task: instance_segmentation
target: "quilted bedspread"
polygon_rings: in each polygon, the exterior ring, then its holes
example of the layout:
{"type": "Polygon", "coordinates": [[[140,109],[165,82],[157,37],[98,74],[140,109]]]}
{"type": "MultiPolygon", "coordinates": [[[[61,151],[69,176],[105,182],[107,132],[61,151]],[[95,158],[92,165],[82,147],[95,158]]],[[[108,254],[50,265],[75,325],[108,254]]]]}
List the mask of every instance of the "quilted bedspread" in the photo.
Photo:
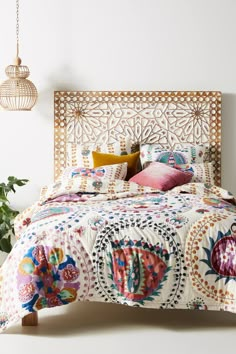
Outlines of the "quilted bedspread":
{"type": "Polygon", "coordinates": [[[218,187],[192,183],[163,192],[149,188],[141,187],[134,183],[121,181],[95,181],[91,178],[77,177],[64,182],[59,182],[42,189],[40,200],[17,217],[15,224],[17,241],[8,257],[0,269],[0,331],[3,331],[29,313],[48,307],[65,305],[75,301],[95,301],[110,302],[141,307],[172,309],[226,310],[236,313],[236,210],[232,196],[226,191],[218,187]]]}

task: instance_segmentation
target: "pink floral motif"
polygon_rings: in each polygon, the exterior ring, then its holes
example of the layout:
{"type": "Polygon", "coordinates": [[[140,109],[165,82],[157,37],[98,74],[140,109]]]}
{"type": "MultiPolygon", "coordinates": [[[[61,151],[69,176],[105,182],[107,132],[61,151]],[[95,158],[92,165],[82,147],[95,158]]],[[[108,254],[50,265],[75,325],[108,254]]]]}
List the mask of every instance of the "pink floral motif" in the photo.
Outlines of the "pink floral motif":
{"type": "Polygon", "coordinates": [[[69,264],[62,270],[61,275],[62,273],[62,278],[67,281],[72,281],[76,280],[79,276],[79,270],[72,265],[70,264],[69,264]]]}
{"type": "Polygon", "coordinates": [[[35,291],[35,288],[33,284],[31,283],[27,283],[29,284],[24,284],[20,287],[19,292],[19,297],[20,301],[25,302],[26,302],[32,299],[35,291]]]}
{"type": "Polygon", "coordinates": [[[85,227],[81,226],[77,229],[75,229],[75,232],[80,236],[82,236],[85,230],[85,227]]]}
{"type": "Polygon", "coordinates": [[[30,218],[26,218],[27,219],[24,219],[22,224],[24,225],[22,226],[27,226],[31,223],[31,219],[30,218]]]}
{"type": "Polygon", "coordinates": [[[42,246],[37,246],[33,249],[35,250],[32,252],[33,257],[39,262],[47,261],[46,260],[46,255],[45,257],[44,247],[42,246]]]}

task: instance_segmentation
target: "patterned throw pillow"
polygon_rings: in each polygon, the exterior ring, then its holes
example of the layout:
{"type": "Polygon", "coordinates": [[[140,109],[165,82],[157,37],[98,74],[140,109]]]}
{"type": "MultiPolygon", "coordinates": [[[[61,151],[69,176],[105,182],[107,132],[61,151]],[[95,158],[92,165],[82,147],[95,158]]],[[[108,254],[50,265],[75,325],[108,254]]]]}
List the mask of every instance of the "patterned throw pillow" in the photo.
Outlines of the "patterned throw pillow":
{"type": "Polygon", "coordinates": [[[131,153],[131,143],[130,139],[121,136],[119,140],[113,143],[95,144],[85,144],[67,143],[67,166],[79,166],[89,168],[93,168],[94,166],[93,164],[92,151],[98,151],[98,152],[114,154],[119,155],[123,155],[131,153]]]}
{"type": "Polygon", "coordinates": [[[152,162],[148,167],[131,178],[129,181],[134,182],[140,185],[160,189],[158,190],[166,191],[173,188],[173,187],[182,185],[186,183],[190,182],[191,178],[192,178],[192,174],[188,172],[183,172],[167,165],[159,162],[152,162]]]}
{"type": "Polygon", "coordinates": [[[92,154],[93,155],[94,167],[99,167],[99,166],[112,164],[121,163],[127,162],[128,164],[127,176],[126,178],[127,180],[137,173],[137,169],[139,158],[140,153],[136,152],[132,154],[124,155],[120,156],[112,154],[106,154],[93,151],[92,154]]]}
{"type": "Polygon", "coordinates": [[[180,164],[184,164],[203,163],[205,159],[205,155],[207,146],[205,145],[186,145],[180,148],[174,150],[170,150],[162,148],[157,144],[147,144],[141,145],[140,152],[141,165],[144,169],[150,162],[161,162],[170,165],[180,164]]]}
{"type": "Polygon", "coordinates": [[[214,175],[212,163],[203,163],[199,164],[187,164],[175,165],[174,167],[180,171],[192,173],[192,177],[191,182],[198,182],[205,183],[210,185],[214,185],[214,175]]]}
{"type": "Polygon", "coordinates": [[[119,164],[117,164],[101,166],[97,168],[91,168],[93,169],[82,167],[69,167],[65,169],[60,178],[60,181],[63,181],[69,178],[72,178],[77,176],[86,177],[90,177],[98,179],[100,179],[104,178],[112,180],[117,179],[123,180],[126,178],[127,172],[127,167],[128,165],[126,162],[119,164]]]}

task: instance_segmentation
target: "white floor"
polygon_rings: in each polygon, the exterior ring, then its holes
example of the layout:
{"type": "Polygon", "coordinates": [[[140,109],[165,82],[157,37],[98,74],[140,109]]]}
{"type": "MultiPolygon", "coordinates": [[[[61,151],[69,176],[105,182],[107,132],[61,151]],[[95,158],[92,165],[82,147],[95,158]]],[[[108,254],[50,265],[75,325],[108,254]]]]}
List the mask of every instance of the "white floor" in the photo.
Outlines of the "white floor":
{"type": "Polygon", "coordinates": [[[21,354],[34,353],[34,354],[43,353],[63,354],[68,353],[92,354],[154,353],[162,354],[167,353],[200,354],[207,353],[222,354],[227,352],[236,353],[236,315],[223,312],[212,312],[176,310],[154,310],[133,308],[117,305],[93,303],[78,303],[49,310],[43,310],[39,312],[39,325],[35,327],[23,327],[19,324],[11,328],[6,332],[0,335],[1,352],[5,352],[21,354]]]}

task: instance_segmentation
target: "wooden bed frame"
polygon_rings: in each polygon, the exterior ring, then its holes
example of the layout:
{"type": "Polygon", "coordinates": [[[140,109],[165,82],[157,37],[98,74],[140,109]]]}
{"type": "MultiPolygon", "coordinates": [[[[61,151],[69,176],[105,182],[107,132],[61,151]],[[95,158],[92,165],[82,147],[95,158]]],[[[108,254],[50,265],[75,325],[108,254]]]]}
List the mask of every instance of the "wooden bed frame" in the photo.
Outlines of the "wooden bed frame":
{"type": "MultiPolygon", "coordinates": [[[[114,142],[118,140],[120,135],[129,137],[134,144],[151,143],[157,143],[164,147],[173,149],[187,143],[192,144],[209,144],[209,160],[212,161],[215,175],[215,184],[219,186],[221,182],[221,93],[216,91],[145,91],[139,92],[129,91],[55,91],[54,96],[54,175],[56,179],[64,168],[68,166],[67,157],[67,144],[80,144],[90,142],[95,143],[114,142]]],[[[22,326],[34,326],[38,324],[37,311],[26,316],[22,320],[22,326]]]]}

